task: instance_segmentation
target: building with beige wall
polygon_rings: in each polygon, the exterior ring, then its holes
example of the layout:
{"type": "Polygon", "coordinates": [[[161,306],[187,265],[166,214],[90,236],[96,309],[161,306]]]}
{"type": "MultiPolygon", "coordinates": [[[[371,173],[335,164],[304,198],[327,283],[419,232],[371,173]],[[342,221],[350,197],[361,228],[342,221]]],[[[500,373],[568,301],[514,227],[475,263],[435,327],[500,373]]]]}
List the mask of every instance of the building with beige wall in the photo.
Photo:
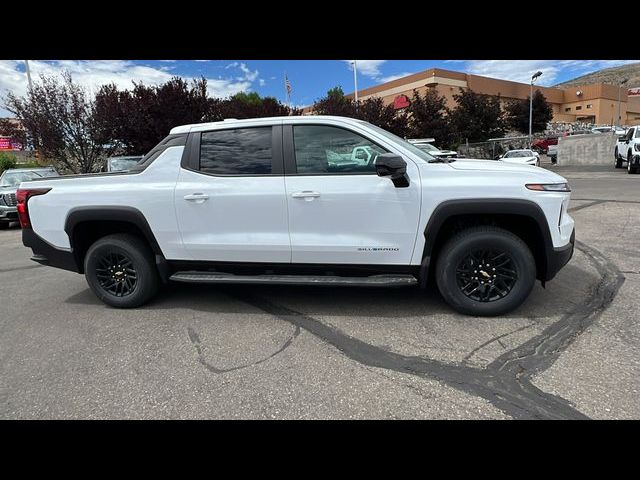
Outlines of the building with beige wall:
{"type": "MultiPolygon", "coordinates": [[[[414,90],[424,94],[428,89],[432,89],[445,98],[450,109],[455,106],[454,95],[458,93],[460,88],[469,89],[480,94],[500,96],[504,104],[515,99],[527,99],[530,94],[530,84],[497,79],[435,68],[431,69],[358,91],[358,97],[361,101],[371,97],[381,97],[386,104],[395,104],[399,109],[406,105],[406,100],[410,101],[414,90]]],[[[640,124],[640,95],[629,95],[627,89],[605,84],[593,84],[576,87],[546,87],[534,85],[534,90],[540,90],[552,106],[555,122],[580,122],[598,124],[618,124],[618,96],[620,95],[620,108],[621,124],[626,125],[640,124]]],[[[346,96],[353,99],[353,93],[346,96]]]]}

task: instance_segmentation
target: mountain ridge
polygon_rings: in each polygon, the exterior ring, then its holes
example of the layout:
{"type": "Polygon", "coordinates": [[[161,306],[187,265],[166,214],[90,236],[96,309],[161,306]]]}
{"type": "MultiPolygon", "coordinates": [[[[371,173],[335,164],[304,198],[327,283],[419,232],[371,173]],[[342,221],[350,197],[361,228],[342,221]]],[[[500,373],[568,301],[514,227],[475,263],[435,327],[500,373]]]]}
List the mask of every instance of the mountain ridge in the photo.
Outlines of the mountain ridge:
{"type": "Polygon", "coordinates": [[[621,80],[628,79],[624,87],[631,88],[640,87],[640,62],[614,67],[611,67],[592,72],[558,84],[554,85],[556,87],[567,87],[592,84],[597,83],[602,83],[612,85],[620,85],[621,80]]]}

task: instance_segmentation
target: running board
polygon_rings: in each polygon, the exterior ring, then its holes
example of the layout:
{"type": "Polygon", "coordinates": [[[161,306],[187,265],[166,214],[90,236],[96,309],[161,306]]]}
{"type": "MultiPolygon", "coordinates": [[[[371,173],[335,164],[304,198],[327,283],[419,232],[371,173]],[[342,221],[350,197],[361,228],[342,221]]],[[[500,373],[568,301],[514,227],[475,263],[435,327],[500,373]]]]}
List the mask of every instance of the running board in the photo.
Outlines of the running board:
{"type": "Polygon", "coordinates": [[[417,284],[417,279],[411,275],[376,275],[364,277],[355,277],[320,275],[311,276],[307,275],[239,275],[223,273],[192,271],[176,272],[170,277],[171,281],[190,283],[225,284],[266,284],[289,285],[322,285],[329,286],[333,285],[348,286],[377,287],[408,286],[417,284]]]}

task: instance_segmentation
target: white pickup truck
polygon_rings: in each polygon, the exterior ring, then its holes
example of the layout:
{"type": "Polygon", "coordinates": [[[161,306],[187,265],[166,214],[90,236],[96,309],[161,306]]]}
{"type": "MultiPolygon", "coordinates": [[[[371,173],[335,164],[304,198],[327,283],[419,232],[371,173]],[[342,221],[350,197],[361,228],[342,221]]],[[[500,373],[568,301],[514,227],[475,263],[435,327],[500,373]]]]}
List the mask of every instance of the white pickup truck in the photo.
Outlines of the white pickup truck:
{"type": "Polygon", "coordinates": [[[637,173],[640,169],[640,126],[635,126],[629,128],[624,136],[619,137],[614,151],[615,163],[615,168],[622,168],[623,162],[627,162],[628,173],[632,174],[637,173]]]}
{"type": "Polygon", "coordinates": [[[225,121],[176,127],[131,171],[46,179],[21,183],[17,196],[24,245],[32,249],[35,262],[84,274],[92,291],[102,300],[113,307],[137,307],[152,299],[162,284],[170,281],[204,283],[254,283],[361,286],[422,286],[434,280],[446,301],[456,310],[471,315],[499,315],[518,307],[528,296],[536,279],[546,283],[571,259],[574,246],[574,221],[567,212],[571,192],[565,178],[543,169],[492,161],[438,159],[393,134],[365,122],[344,117],[312,116],[225,121]]]}

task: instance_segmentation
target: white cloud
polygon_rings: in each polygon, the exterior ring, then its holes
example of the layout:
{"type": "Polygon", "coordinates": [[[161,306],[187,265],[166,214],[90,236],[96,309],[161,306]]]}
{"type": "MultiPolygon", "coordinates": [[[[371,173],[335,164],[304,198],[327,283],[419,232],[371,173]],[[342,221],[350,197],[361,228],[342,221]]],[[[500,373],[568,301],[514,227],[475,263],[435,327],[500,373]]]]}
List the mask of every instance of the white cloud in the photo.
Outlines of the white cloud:
{"type": "Polygon", "coordinates": [[[259,86],[264,86],[266,85],[266,81],[264,79],[260,78],[259,81],[259,86]]]}
{"type": "Polygon", "coordinates": [[[576,77],[605,68],[638,62],[638,60],[473,60],[466,63],[468,72],[480,75],[525,83],[529,83],[531,76],[538,71],[542,71],[543,75],[535,83],[545,86],[554,85],[559,74],[563,71],[571,71],[576,77]]]}
{"type": "Polygon", "coordinates": [[[475,74],[495,78],[514,81],[524,83],[529,83],[532,75],[538,71],[542,71],[543,75],[535,82],[540,85],[552,85],[561,69],[558,61],[553,60],[474,60],[467,62],[467,72],[475,74]]]}
{"type": "MultiPolygon", "coordinates": [[[[58,75],[65,70],[70,72],[74,81],[88,88],[90,92],[95,92],[101,85],[115,83],[119,89],[129,89],[133,86],[132,81],[139,82],[149,85],[157,85],[165,82],[174,76],[163,67],[157,68],[141,65],[130,61],[114,60],[85,61],[81,60],[41,61],[34,60],[29,62],[31,75],[34,82],[38,81],[41,74],[48,75],[58,75]]],[[[27,82],[23,61],[9,60],[0,60],[0,118],[13,115],[4,109],[3,100],[7,93],[11,92],[18,96],[26,95],[27,82]]],[[[220,78],[216,79],[208,78],[208,93],[213,96],[224,97],[249,90],[252,84],[258,77],[258,70],[252,71],[244,64],[234,65],[241,70],[243,75],[236,78],[220,78]]]]}
{"type": "Polygon", "coordinates": [[[402,73],[391,75],[385,77],[379,78],[380,83],[385,83],[405,77],[411,75],[416,72],[406,72],[402,73]]]}
{"type": "Polygon", "coordinates": [[[259,74],[259,70],[252,71],[247,67],[245,63],[239,63],[238,68],[245,74],[241,77],[238,77],[238,80],[248,80],[249,82],[253,82],[257,78],[259,74]]]}
{"type": "MultiPolygon", "coordinates": [[[[362,73],[362,74],[373,78],[377,78],[381,75],[380,68],[387,60],[357,60],[356,63],[358,73],[362,73]]],[[[350,70],[353,70],[353,60],[342,60],[348,65],[350,70]]]]}

